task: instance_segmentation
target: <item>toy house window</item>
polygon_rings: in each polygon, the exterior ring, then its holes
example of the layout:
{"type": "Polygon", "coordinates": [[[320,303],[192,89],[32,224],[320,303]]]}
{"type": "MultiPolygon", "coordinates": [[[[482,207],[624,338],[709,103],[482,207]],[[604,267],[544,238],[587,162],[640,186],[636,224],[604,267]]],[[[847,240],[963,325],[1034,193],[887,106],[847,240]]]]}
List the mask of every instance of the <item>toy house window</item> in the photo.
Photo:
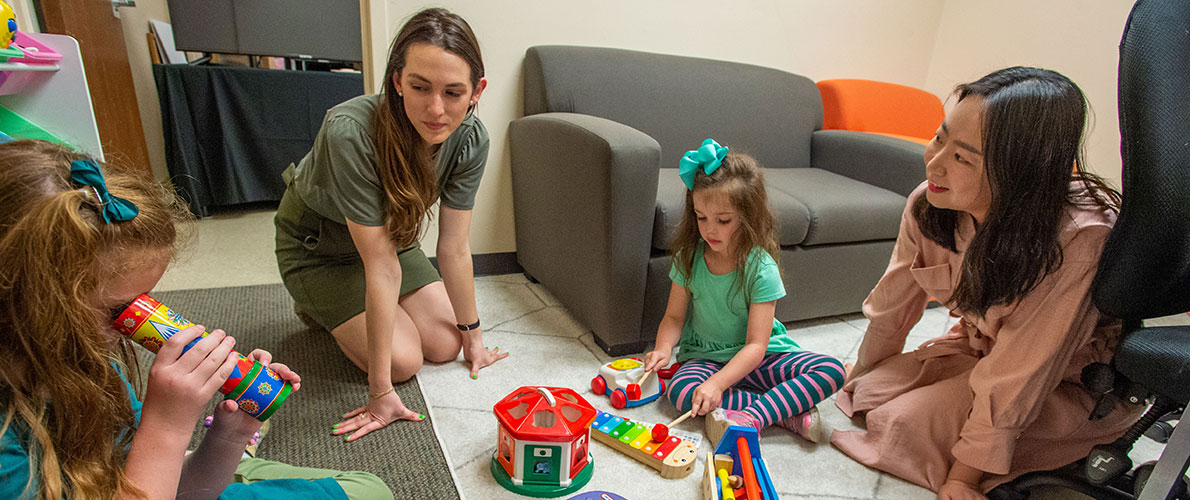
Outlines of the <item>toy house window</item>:
{"type": "Polygon", "coordinates": [[[526,402],[521,402],[521,403],[512,408],[507,411],[508,414],[512,419],[519,420],[526,416],[528,412],[529,404],[526,402]]]}
{"type": "Polygon", "coordinates": [[[511,461],[511,457],[512,441],[510,437],[502,430],[501,431],[500,449],[502,458],[506,461],[511,461]]]}
{"type": "Polygon", "coordinates": [[[571,457],[572,461],[571,466],[571,470],[574,471],[578,470],[581,465],[585,462],[587,457],[586,446],[586,436],[579,436],[572,444],[571,457]]]}
{"type": "Polygon", "coordinates": [[[533,414],[534,426],[541,428],[553,428],[557,420],[555,413],[548,411],[540,411],[533,414]]]}

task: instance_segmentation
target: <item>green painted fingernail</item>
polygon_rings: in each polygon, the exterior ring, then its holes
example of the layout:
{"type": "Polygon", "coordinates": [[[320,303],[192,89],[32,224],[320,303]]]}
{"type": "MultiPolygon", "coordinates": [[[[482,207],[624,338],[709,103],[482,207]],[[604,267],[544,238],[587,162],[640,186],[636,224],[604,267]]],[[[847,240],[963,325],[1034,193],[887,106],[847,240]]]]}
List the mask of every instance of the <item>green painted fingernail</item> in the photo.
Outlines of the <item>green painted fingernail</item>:
{"type": "Polygon", "coordinates": [[[337,429],[341,424],[342,423],[337,423],[332,426],[333,429],[337,429]]]}
{"type": "Polygon", "coordinates": [[[477,379],[477,375],[471,375],[471,377],[473,380],[477,379]]]}
{"type": "Polygon", "coordinates": [[[344,441],[349,441],[351,437],[352,436],[348,435],[344,437],[344,441]]]}
{"type": "Polygon", "coordinates": [[[347,413],[345,413],[341,415],[341,418],[346,418],[347,413]]]}
{"type": "Polygon", "coordinates": [[[423,414],[419,414],[419,419],[424,419],[427,417],[423,414]]]}

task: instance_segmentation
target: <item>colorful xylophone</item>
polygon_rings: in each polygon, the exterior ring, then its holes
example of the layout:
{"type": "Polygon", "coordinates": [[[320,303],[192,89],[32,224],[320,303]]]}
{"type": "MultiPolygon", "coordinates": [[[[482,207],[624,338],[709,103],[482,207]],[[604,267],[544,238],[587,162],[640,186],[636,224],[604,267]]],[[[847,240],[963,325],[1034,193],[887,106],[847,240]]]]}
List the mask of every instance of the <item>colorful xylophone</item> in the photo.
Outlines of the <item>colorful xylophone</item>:
{"type": "Polygon", "coordinates": [[[697,447],[691,442],[672,435],[663,442],[652,441],[651,427],[605,412],[600,412],[591,424],[591,437],[658,470],[663,478],[674,479],[686,477],[693,471],[697,456],[697,447]]]}

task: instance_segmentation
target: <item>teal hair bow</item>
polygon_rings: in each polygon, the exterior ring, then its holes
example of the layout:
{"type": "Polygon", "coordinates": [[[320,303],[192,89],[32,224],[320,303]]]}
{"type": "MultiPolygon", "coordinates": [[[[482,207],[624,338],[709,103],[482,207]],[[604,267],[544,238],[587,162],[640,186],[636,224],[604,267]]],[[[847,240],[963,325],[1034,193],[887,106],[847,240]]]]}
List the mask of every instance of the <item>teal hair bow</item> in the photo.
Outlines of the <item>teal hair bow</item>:
{"type": "Polygon", "coordinates": [[[679,164],[679,176],[688,188],[692,190],[697,170],[701,167],[706,175],[710,175],[718,169],[729,150],[729,147],[721,146],[711,138],[706,138],[699,148],[686,152],[679,164]]]}
{"type": "Polygon", "coordinates": [[[107,188],[105,178],[98,165],[91,159],[71,161],[71,180],[84,186],[93,188],[102,206],[101,214],[105,222],[109,224],[115,221],[123,222],[131,220],[139,214],[139,208],[133,203],[125,199],[111,195],[107,188]]]}

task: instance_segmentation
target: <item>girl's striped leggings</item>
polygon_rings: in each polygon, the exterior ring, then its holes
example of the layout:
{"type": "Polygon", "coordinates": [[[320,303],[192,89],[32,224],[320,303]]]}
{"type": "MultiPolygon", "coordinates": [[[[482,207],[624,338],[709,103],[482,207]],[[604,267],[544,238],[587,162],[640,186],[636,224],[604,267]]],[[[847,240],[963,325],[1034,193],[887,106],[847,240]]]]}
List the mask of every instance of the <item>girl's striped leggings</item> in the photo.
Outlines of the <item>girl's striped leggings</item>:
{"type": "MultiPolygon", "coordinates": [[[[764,427],[805,412],[841,388],[845,377],[844,366],[840,361],[830,356],[804,351],[800,352],[767,354],[760,366],[724,392],[721,407],[746,412],[762,423],[764,427]]],[[[691,408],[694,389],[724,367],[726,364],[704,359],[692,359],[685,362],[672,378],[666,390],[667,396],[679,410],[685,412],[691,408]]]]}

